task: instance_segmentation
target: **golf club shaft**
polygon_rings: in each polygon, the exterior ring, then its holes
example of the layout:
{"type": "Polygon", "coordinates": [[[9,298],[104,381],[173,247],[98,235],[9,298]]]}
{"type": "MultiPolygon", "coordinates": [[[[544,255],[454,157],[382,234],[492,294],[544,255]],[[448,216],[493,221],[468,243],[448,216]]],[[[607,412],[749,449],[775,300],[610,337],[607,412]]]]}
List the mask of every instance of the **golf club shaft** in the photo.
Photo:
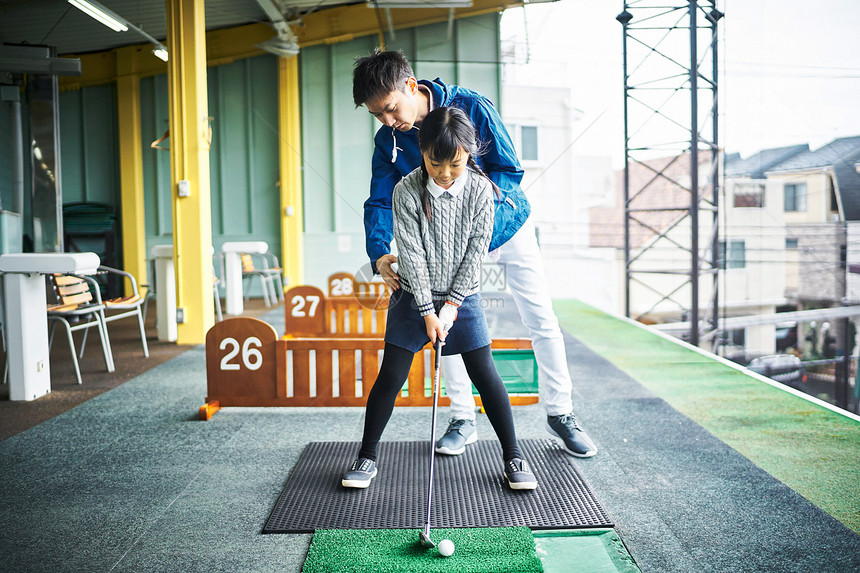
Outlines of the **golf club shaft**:
{"type": "Polygon", "coordinates": [[[433,393],[433,401],[431,425],[431,435],[430,448],[431,454],[428,487],[428,495],[427,518],[425,528],[425,534],[429,540],[430,534],[430,528],[432,501],[433,481],[435,454],[435,442],[436,416],[441,376],[440,364],[441,360],[441,341],[437,339],[435,347],[434,382],[433,393]]]}

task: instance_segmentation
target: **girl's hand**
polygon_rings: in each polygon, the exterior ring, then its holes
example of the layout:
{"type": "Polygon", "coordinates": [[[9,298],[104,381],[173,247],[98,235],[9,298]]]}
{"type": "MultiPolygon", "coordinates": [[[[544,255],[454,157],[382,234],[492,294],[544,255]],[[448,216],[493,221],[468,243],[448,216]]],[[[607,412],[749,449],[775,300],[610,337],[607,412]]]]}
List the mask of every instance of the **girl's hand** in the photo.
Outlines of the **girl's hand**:
{"type": "Polygon", "coordinates": [[[432,344],[436,345],[437,338],[444,343],[447,333],[444,329],[442,322],[436,314],[432,313],[424,316],[426,332],[431,341],[432,344]]]}

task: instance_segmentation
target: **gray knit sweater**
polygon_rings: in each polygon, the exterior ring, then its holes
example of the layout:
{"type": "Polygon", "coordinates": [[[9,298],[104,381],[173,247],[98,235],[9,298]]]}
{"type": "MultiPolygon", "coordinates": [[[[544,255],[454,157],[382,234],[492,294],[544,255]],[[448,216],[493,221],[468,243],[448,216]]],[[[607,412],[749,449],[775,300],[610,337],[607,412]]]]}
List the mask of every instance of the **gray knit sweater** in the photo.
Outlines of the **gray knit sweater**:
{"type": "Polygon", "coordinates": [[[433,301],[450,301],[459,306],[466,297],[478,292],[480,267],[492,239],[494,210],[492,185],[489,180],[468,168],[462,177],[468,177],[464,187],[455,197],[446,192],[436,199],[430,195],[432,217],[429,221],[422,206],[422,171],[418,168],[402,179],[395,187],[393,193],[394,236],[398,247],[398,270],[403,288],[414,296],[420,315],[424,316],[434,312],[433,301]]]}

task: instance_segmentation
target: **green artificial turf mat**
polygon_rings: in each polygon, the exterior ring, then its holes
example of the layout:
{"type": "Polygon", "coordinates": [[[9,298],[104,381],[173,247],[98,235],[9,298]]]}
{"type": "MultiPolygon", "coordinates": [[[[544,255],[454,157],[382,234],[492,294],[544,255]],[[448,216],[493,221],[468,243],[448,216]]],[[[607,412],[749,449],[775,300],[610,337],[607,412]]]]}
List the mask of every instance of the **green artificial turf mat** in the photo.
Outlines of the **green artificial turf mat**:
{"type": "Polygon", "coordinates": [[[860,498],[857,494],[857,485],[860,481],[860,423],[782,390],[670,340],[575,300],[555,300],[553,305],[562,327],[596,353],[603,357],[728,445],[856,532],[860,533],[860,498]]]}
{"type": "Polygon", "coordinates": [[[505,528],[431,529],[431,537],[437,544],[444,539],[450,539],[457,548],[451,557],[441,557],[437,548],[427,549],[420,545],[418,529],[320,530],[315,532],[302,571],[304,573],[406,573],[444,572],[471,573],[521,573],[543,571],[542,564],[535,551],[535,541],[530,529],[525,527],[505,528]]]}
{"type": "Polygon", "coordinates": [[[543,564],[545,573],[568,573],[573,570],[585,573],[641,573],[639,569],[618,535],[613,529],[588,529],[586,530],[548,530],[534,532],[536,551],[543,564]]]}

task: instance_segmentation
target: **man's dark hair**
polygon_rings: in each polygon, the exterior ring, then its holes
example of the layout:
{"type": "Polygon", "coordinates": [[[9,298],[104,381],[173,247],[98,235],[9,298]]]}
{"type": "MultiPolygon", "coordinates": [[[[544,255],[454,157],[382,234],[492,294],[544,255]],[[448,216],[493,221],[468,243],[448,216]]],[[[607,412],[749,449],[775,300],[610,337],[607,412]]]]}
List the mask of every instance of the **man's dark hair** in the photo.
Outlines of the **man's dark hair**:
{"type": "Polygon", "coordinates": [[[358,107],[373,99],[386,95],[396,90],[404,91],[407,78],[414,77],[414,73],[406,58],[401,51],[386,51],[376,48],[371,55],[357,58],[355,62],[353,74],[353,94],[355,106],[358,107]]]}

